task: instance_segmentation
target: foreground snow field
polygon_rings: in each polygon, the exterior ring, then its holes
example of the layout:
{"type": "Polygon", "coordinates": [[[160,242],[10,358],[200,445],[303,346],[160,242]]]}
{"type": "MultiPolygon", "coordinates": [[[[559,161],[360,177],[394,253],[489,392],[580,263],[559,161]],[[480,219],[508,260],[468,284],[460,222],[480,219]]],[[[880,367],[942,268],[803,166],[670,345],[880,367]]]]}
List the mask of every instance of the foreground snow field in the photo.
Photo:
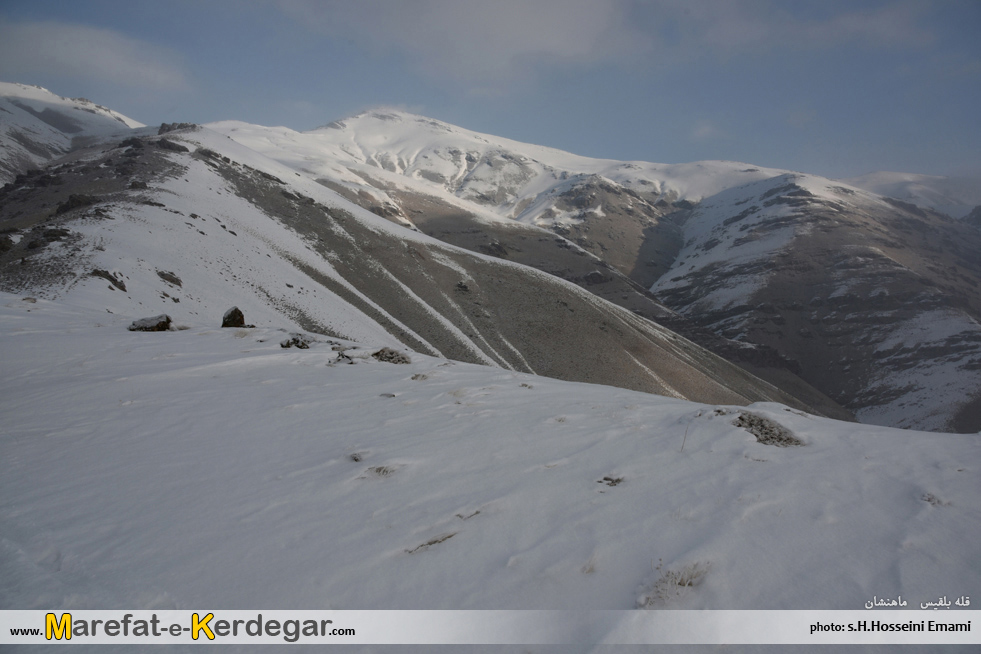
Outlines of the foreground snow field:
{"type": "Polygon", "coordinates": [[[737,407],[704,405],[607,387],[566,382],[410,353],[408,366],[375,360],[376,346],[318,338],[307,350],[280,347],[290,333],[274,329],[219,329],[220,318],[175,332],[127,332],[132,319],[69,303],[0,294],[0,344],[4,373],[0,382],[0,609],[58,608],[500,609],[860,609],[873,597],[906,597],[912,606],[942,596],[978,595],[981,572],[977,542],[981,517],[979,436],[913,432],[816,418],[772,403],[737,407]],[[764,444],[734,422],[747,411],[778,424],[804,443],[790,448],[764,444]],[[674,575],[698,570],[693,587],[671,584],[674,575]]]}

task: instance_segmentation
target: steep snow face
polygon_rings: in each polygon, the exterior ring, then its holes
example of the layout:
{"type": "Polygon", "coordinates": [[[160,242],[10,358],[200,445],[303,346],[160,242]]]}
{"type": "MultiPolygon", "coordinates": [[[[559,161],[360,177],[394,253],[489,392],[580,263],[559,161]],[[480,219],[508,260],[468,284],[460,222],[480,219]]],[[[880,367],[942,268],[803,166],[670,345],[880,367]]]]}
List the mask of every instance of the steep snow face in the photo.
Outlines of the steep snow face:
{"type": "Polygon", "coordinates": [[[945,177],[882,171],[842,180],[848,184],[877,194],[894,198],[925,208],[935,210],[960,220],[972,212],[976,207],[981,206],[981,179],[964,177],[945,177]]]}
{"type": "MultiPolygon", "coordinates": [[[[774,187],[774,180],[766,180],[725,191],[702,202],[685,221],[683,231],[685,243],[667,279],[662,278],[651,290],[656,293],[670,294],[672,290],[691,285],[694,280],[706,275],[712,275],[727,282],[712,284],[709,292],[685,308],[685,312],[719,311],[746,303],[753,293],[764,285],[769,271],[758,263],[789,244],[796,230],[793,207],[781,204],[764,206],[767,195],[774,187]],[[747,200],[758,196],[758,203],[747,200]],[[734,230],[729,227],[739,224],[734,230]]],[[[793,183],[799,177],[790,174],[777,181],[777,188],[793,183]]]]}
{"type": "Polygon", "coordinates": [[[904,597],[912,606],[944,596],[975,595],[981,580],[975,538],[981,524],[978,437],[919,433],[821,419],[769,403],[742,407],[692,403],[602,386],[571,383],[416,354],[406,366],[380,362],[357,344],[308,333],[310,349],[281,348],[283,320],[253,329],[217,329],[198,320],[181,332],[129,333],[129,317],[106,313],[80,298],[52,301],[0,293],[0,346],[5,354],[0,397],[5,426],[0,432],[0,609],[117,607],[156,609],[240,608],[409,609],[860,609],[874,597],[904,597]],[[753,423],[786,433],[790,446],[780,447],[751,433],[753,423]],[[692,586],[671,585],[672,576],[693,569],[703,572],[692,586]]]}
{"type": "Polygon", "coordinates": [[[787,175],[722,192],[695,207],[682,227],[686,241],[673,268],[651,288],[669,305],[722,335],[752,345],[769,344],[800,370],[803,378],[869,422],[907,428],[971,432],[981,427],[981,332],[977,288],[981,276],[980,239],[977,230],[934,213],[813,176],[787,175]]]}
{"type": "Polygon", "coordinates": [[[62,98],[40,87],[0,82],[0,184],[11,181],[19,173],[41,165],[77,146],[111,134],[145,126],[143,124],[83,98],[62,98]]]}

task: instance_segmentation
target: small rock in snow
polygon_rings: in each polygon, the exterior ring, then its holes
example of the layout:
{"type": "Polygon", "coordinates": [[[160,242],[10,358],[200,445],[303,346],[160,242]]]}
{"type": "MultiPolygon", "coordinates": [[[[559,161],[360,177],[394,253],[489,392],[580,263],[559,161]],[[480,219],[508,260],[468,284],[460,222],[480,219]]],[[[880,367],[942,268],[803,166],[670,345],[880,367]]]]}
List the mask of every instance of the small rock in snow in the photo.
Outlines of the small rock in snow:
{"type": "Polygon", "coordinates": [[[144,318],[133,321],[128,328],[129,331],[167,331],[171,330],[172,319],[166,314],[162,314],[157,316],[144,318]]]}

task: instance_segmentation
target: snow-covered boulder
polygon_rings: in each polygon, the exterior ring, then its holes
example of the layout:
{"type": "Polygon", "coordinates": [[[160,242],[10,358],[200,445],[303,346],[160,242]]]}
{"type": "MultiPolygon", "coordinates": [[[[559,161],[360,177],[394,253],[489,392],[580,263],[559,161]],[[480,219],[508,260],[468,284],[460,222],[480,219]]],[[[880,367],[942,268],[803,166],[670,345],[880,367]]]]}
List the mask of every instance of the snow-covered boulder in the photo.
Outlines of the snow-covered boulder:
{"type": "Polygon", "coordinates": [[[229,327],[245,327],[244,313],[236,306],[231,308],[224,313],[221,326],[224,328],[229,327]]]}
{"type": "Polygon", "coordinates": [[[144,318],[133,321],[128,328],[129,331],[171,331],[172,318],[164,313],[157,316],[144,318]]]}

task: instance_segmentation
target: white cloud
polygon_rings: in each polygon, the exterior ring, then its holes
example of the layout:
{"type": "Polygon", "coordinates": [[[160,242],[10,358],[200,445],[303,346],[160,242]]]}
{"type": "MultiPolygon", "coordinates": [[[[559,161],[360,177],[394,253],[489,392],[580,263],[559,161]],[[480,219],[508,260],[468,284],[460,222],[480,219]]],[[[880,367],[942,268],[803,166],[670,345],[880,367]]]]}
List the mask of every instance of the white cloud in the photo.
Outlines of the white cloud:
{"type": "Polygon", "coordinates": [[[187,88],[188,84],[181,56],[175,51],[125,36],[112,30],[57,22],[0,22],[0,77],[13,80],[45,75],[69,77],[78,80],[105,82],[131,87],[161,90],[181,90],[187,88]]]}

